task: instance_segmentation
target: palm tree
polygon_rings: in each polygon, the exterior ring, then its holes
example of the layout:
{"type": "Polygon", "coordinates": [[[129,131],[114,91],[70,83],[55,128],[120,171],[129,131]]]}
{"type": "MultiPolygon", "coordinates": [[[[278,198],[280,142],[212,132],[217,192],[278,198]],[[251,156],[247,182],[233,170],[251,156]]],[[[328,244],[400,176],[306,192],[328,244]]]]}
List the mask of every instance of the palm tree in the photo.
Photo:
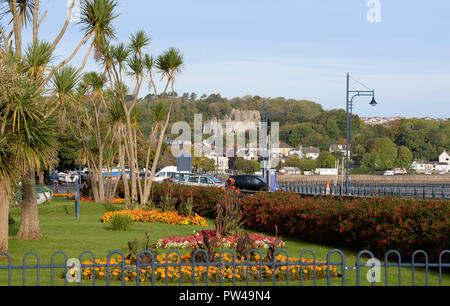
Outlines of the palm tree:
{"type": "MultiPolygon", "coordinates": [[[[34,176],[35,172],[28,171],[32,167],[37,169],[48,166],[55,158],[53,147],[53,127],[49,120],[45,118],[42,109],[37,100],[41,93],[37,91],[37,85],[22,74],[9,67],[3,66],[0,75],[0,87],[8,86],[8,79],[15,79],[16,88],[0,100],[0,116],[2,123],[2,128],[0,134],[0,155],[2,161],[0,165],[0,216],[8,215],[8,209],[11,192],[14,188],[13,182],[16,182],[19,177],[29,184],[24,184],[22,190],[22,218],[20,230],[17,235],[20,240],[24,237],[38,238],[42,236],[39,224],[37,207],[27,198],[27,194],[36,194],[25,191],[30,188],[35,188],[34,176]]],[[[0,224],[0,249],[7,249],[7,238],[8,232],[4,232],[7,220],[1,219],[0,224]]]]}
{"type": "Polygon", "coordinates": [[[154,57],[149,55],[150,54],[145,54],[144,59],[144,68],[147,73],[148,73],[150,81],[150,85],[151,85],[154,91],[155,96],[158,96],[157,90],[154,82],[153,75],[153,69],[155,66],[155,61],[154,57]]]}
{"type": "Polygon", "coordinates": [[[106,45],[108,40],[116,39],[116,32],[112,24],[113,20],[119,16],[114,12],[118,4],[116,0],[87,0],[82,3],[80,23],[83,25],[83,29],[85,33],[85,38],[93,34],[94,36],[93,44],[96,50],[96,53],[98,57],[100,56],[104,46],[106,45]]]}
{"type": "Polygon", "coordinates": [[[47,112],[46,116],[50,116],[57,110],[59,110],[59,122],[60,132],[63,132],[65,130],[67,113],[67,101],[74,101],[74,91],[80,79],[77,75],[77,69],[72,66],[64,66],[57,71],[56,71],[53,77],[52,82],[52,88],[56,97],[55,105],[53,107],[49,112],[47,112]]]}
{"type": "Polygon", "coordinates": [[[22,28],[28,24],[32,18],[34,14],[35,2],[34,0],[18,0],[14,1],[6,0],[1,0],[0,5],[1,3],[3,9],[0,14],[0,19],[7,15],[11,15],[11,22],[9,22],[13,24],[13,30],[15,41],[16,53],[20,55],[22,54],[22,28]]]}
{"type": "MultiPolygon", "coordinates": [[[[65,23],[58,35],[49,48],[49,44],[38,41],[38,28],[44,16],[39,17],[39,0],[0,0],[0,9],[3,15],[11,15],[12,31],[8,36],[6,30],[0,27],[1,36],[4,42],[9,45],[9,39],[14,34],[15,48],[15,55],[22,58],[22,28],[28,24],[31,19],[33,20],[33,43],[28,46],[27,53],[24,60],[19,59],[17,67],[23,67],[23,72],[20,68],[16,71],[27,73],[30,79],[39,81],[39,87],[36,92],[41,92],[49,82],[53,79],[53,75],[74,58],[82,46],[86,44],[92,36],[94,40],[84,59],[83,63],[78,70],[77,74],[81,73],[85,66],[88,58],[94,47],[100,48],[107,41],[115,37],[115,31],[112,25],[112,21],[118,16],[115,12],[117,5],[117,1],[111,0],[87,0],[83,1],[81,23],[85,32],[84,37],[69,57],[54,67],[50,68],[48,66],[51,59],[51,54],[55,49],[66,31],[70,20],[70,16],[75,4],[75,0],[71,0],[71,4],[68,16],[65,23]]],[[[25,207],[33,205],[37,208],[36,198],[34,184],[34,180],[29,182],[34,186],[27,186],[28,182],[24,181],[23,190],[24,198],[23,202],[30,202],[25,207]]],[[[36,228],[26,227],[20,228],[21,238],[33,238],[41,235],[35,234],[40,230],[38,225],[36,228]],[[30,235],[25,235],[28,230],[30,235]]],[[[5,57],[11,53],[9,47],[5,46],[4,50],[6,54],[0,53],[1,61],[10,61],[11,56],[5,57]]],[[[56,93],[55,93],[45,99],[38,95],[34,97],[38,100],[44,101],[47,103],[52,100],[56,93]]],[[[40,225],[36,214],[28,217],[36,219],[28,224],[35,224],[40,225]]],[[[44,115],[44,120],[51,116],[52,108],[42,108],[51,112],[44,115]]],[[[29,169],[29,178],[34,170],[31,163],[29,169]]]]}
{"type": "Polygon", "coordinates": [[[174,85],[175,77],[176,73],[181,73],[184,68],[184,57],[178,49],[172,47],[167,50],[157,57],[156,63],[156,67],[160,72],[162,76],[162,79],[166,78],[167,82],[166,86],[163,92],[163,98],[165,95],[167,90],[170,83],[172,84],[172,96],[174,92],[174,85]]]}
{"type": "Polygon", "coordinates": [[[145,32],[144,30],[141,30],[136,32],[136,33],[131,35],[129,47],[132,52],[142,57],[142,54],[143,48],[147,47],[150,45],[151,39],[145,32]]]}
{"type": "Polygon", "coordinates": [[[27,48],[25,51],[25,61],[26,69],[30,78],[34,80],[42,80],[43,76],[47,69],[47,67],[52,58],[53,50],[50,43],[42,41],[35,41],[27,46],[27,48]]]}
{"type": "Polygon", "coordinates": [[[120,167],[122,174],[122,181],[123,181],[125,197],[127,209],[129,208],[130,200],[130,194],[128,182],[128,176],[125,170],[125,153],[124,138],[126,135],[125,131],[126,123],[125,112],[119,98],[116,92],[112,99],[108,109],[109,115],[109,122],[113,127],[113,132],[114,138],[118,148],[119,167],[120,167]]]}
{"type": "MultiPolygon", "coordinates": [[[[150,142],[151,146],[155,146],[159,147],[159,141],[156,145],[156,136],[159,129],[161,128],[161,131],[164,127],[163,124],[168,115],[169,109],[168,104],[164,101],[156,101],[152,106],[152,115],[154,123],[152,131],[150,138],[150,142]]],[[[149,177],[147,171],[145,172],[144,181],[144,191],[141,200],[141,204],[144,205],[148,200],[150,195],[152,184],[152,179],[156,171],[157,161],[154,156],[152,164],[152,168],[149,177]]],[[[150,160],[151,151],[149,146],[145,162],[145,168],[148,169],[150,160]]]]}
{"type": "MultiPolygon", "coordinates": [[[[172,94],[174,91],[174,85],[175,77],[176,73],[180,73],[184,67],[184,57],[178,49],[174,48],[170,48],[158,57],[156,61],[156,66],[160,71],[163,78],[167,78],[167,84],[162,96],[165,96],[168,87],[171,82],[172,84],[172,94]]],[[[162,145],[166,131],[170,118],[173,105],[173,100],[172,100],[165,116],[165,121],[163,120],[160,124],[160,132],[156,150],[154,157],[150,174],[150,180],[148,189],[151,190],[153,178],[156,172],[156,168],[158,163],[161,151],[162,145]]],[[[147,196],[145,199],[145,203],[147,200],[147,196]]]]}

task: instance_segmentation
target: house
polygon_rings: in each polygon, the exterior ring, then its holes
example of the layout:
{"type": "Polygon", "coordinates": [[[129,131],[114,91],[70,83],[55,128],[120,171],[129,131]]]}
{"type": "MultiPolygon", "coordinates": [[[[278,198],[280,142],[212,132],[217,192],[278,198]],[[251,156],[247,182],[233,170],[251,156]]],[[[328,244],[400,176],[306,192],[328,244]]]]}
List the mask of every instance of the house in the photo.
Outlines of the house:
{"type": "Polygon", "coordinates": [[[281,155],[288,156],[289,156],[289,152],[294,148],[292,147],[287,144],[281,142],[281,143],[279,144],[278,151],[281,155]]]}
{"type": "Polygon", "coordinates": [[[415,170],[418,174],[419,173],[431,172],[433,168],[433,162],[425,161],[413,161],[411,168],[415,170]]]}
{"type": "Polygon", "coordinates": [[[320,154],[320,149],[315,147],[310,147],[306,148],[303,148],[301,149],[303,158],[309,158],[315,160],[317,160],[320,154]]]}
{"type": "Polygon", "coordinates": [[[304,158],[303,157],[302,153],[303,154],[301,150],[302,149],[302,145],[300,143],[298,146],[289,151],[289,156],[293,156],[296,155],[300,157],[300,158],[304,158]]]}
{"type": "MultiPolygon", "coordinates": [[[[440,172],[449,173],[450,171],[450,164],[446,162],[440,162],[442,161],[437,162],[421,161],[414,161],[412,164],[411,168],[415,170],[416,170],[417,173],[428,173],[437,172],[442,173],[440,172]]],[[[446,158],[445,155],[444,158],[446,158]]]]}
{"type": "Polygon", "coordinates": [[[225,156],[220,156],[219,154],[218,158],[214,152],[204,156],[210,159],[214,160],[215,163],[217,168],[220,173],[226,173],[229,168],[229,158],[225,156]]]}
{"type": "MultiPolygon", "coordinates": [[[[345,157],[346,153],[346,145],[330,145],[329,150],[330,153],[337,152],[341,152],[345,157]]],[[[349,154],[350,156],[350,152],[349,150],[349,154]]]]}
{"type": "Polygon", "coordinates": [[[440,155],[439,160],[439,162],[444,163],[448,163],[450,166],[450,151],[445,151],[440,155]]]}
{"type": "Polygon", "coordinates": [[[450,172],[450,165],[448,163],[444,162],[435,162],[433,165],[433,171],[435,171],[441,173],[443,172],[446,173],[450,172]]]}

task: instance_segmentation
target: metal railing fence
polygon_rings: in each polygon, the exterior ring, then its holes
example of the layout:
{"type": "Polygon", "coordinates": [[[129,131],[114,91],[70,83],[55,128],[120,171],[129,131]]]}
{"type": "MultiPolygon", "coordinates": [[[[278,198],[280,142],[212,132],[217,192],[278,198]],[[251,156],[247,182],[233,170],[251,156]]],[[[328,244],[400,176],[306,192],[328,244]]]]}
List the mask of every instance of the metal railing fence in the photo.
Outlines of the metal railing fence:
{"type": "Polygon", "coordinates": [[[343,286],[350,285],[360,286],[362,281],[373,286],[378,282],[389,287],[389,269],[395,268],[398,278],[397,285],[401,286],[403,282],[402,268],[411,269],[411,285],[416,285],[417,270],[425,271],[425,285],[430,285],[429,281],[430,269],[438,280],[438,286],[450,286],[450,249],[440,252],[438,263],[430,263],[426,251],[418,250],[412,254],[412,262],[403,263],[401,254],[395,250],[386,252],[382,262],[376,259],[372,252],[365,250],[357,253],[355,266],[348,266],[343,252],[337,248],[327,252],[326,261],[318,261],[315,251],[309,249],[303,250],[297,259],[290,258],[288,252],[283,249],[275,251],[272,262],[264,257],[259,249],[249,250],[246,256],[239,259],[233,250],[227,249],[220,251],[211,262],[205,250],[197,250],[192,253],[191,262],[182,261],[183,255],[177,250],[170,250],[162,256],[147,250],[142,251],[137,254],[135,262],[131,263],[121,251],[111,251],[104,260],[97,259],[92,251],[84,251],[75,259],[69,259],[65,252],[59,251],[52,254],[50,264],[41,264],[41,258],[35,251],[27,252],[22,259],[22,264],[12,264],[12,259],[9,253],[0,253],[0,263],[7,260],[7,264],[0,264],[0,285],[13,285],[13,281],[20,280],[20,271],[23,286],[27,285],[27,271],[36,271],[35,285],[41,285],[42,272],[50,270],[50,279],[44,282],[52,286],[56,284],[55,279],[66,286],[73,282],[83,285],[105,284],[106,286],[131,284],[138,286],[145,284],[154,286],[174,284],[180,286],[185,285],[200,286],[220,285],[260,286],[264,284],[277,285],[317,285],[318,281],[329,286],[333,280],[343,286]],[[356,273],[355,283],[348,284],[346,275],[350,270],[356,273]],[[55,264],[56,256],[64,257],[64,264],[55,264]],[[26,264],[30,256],[35,257],[35,264],[26,264]],[[63,270],[63,276],[55,277],[56,269],[63,270]],[[340,256],[340,261],[332,261],[331,256],[340,256]],[[380,277],[384,268],[384,282],[380,277]],[[309,254],[310,259],[304,258],[305,254],[309,254]],[[260,258],[256,262],[250,258],[260,258]],[[366,280],[361,276],[366,272],[366,280]],[[83,261],[87,255],[91,258],[83,261]],[[396,261],[390,261],[393,255],[396,261]],[[422,262],[418,262],[418,257],[421,257],[422,262]],[[197,261],[200,256],[204,260],[197,261]],[[176,262],[171,260],[176,257],[176,262]]]}
{"type": "MultiPolygon", "coordinates": [[[[397,196],[409,198],[438,199],[450,199],[450,184],[424,184],[420,185],[416,184],[377,184],[351,183],[350,186],[349,195],[365,197],[382,196],[397,196]]],[[[306,183],[300,182],[280,182],[279,185],[285,188],[286,191],[309,195],[346,195],[345,185],[341,184],[330,184],[328,191],[326,182],[310,182],[306,183]]]]}

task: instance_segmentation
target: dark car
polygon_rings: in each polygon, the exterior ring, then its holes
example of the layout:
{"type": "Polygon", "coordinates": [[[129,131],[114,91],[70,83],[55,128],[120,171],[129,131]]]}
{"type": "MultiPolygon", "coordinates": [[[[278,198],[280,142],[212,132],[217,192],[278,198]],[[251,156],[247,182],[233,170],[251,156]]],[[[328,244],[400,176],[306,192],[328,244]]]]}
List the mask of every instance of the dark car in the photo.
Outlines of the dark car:
{"type": "Polygon", "coordinates": [[[231,179],[234,179],[234,186],[238,189],[243,193],[251,194],[254,193],[261,191],[267,191],[267,186],[266,179],[260,176],[254,175],[233,175],[227,180],[226,184],[227,186],[231,183],[231,179]]]}

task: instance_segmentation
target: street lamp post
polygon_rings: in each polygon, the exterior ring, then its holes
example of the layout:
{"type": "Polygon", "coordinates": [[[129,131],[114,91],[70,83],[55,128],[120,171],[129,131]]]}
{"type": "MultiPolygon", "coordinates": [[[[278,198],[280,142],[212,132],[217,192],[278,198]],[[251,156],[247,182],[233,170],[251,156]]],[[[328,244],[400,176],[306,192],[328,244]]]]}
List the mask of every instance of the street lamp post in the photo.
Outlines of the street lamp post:
{"type": "MultiPolygon", "coordinates": [[[[375,90],[367,88],[369,90],[350,90],[350,76],[347,72],[347,79],[346,102],[346,195],[349,195],[349,142],[352,132],[352,126],[353,104],[353,100],[355,97],[364,96],[372,97],[372,101],[370,103],[371,106],[375,106],[378,104],[375,100],[375,90]],[[351,121],[351,126],[349,126],[349,121],[351,121]],[[350,99],[350,97],[353,93],[353,95],[350,99]]],[[[360,83],[361,85],[366,86],[360,83]]]]}

